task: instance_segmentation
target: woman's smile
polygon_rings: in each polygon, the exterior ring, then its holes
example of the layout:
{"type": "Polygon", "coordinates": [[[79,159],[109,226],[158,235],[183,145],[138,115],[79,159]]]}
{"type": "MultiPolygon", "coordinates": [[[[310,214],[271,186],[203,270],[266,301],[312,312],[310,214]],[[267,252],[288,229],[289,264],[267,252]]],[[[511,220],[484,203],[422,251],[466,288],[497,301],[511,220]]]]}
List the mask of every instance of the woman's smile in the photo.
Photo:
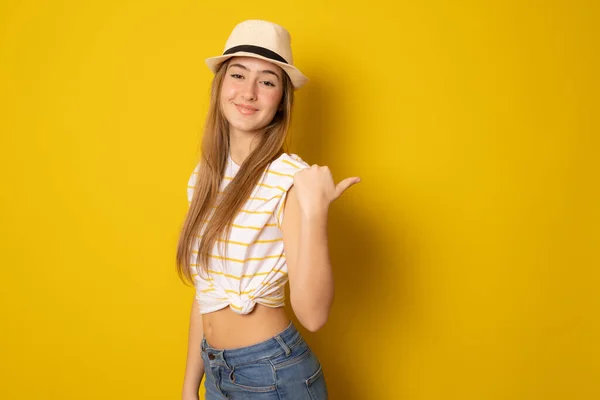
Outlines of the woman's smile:
{"type": "Polygon", "coordinates": [[[239,112],[244,115],[252,115],[254,114],[259,110],[253,107],[240,104],[236,104],[234,103],[239,112]]]}

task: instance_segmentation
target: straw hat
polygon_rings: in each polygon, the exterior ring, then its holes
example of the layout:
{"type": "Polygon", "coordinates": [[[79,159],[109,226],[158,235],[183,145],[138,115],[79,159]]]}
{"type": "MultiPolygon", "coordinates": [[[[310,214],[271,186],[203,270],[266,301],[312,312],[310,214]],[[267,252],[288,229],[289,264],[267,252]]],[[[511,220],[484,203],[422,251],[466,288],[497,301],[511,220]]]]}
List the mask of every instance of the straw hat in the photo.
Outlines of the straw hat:
{"type": "Polygon", "coordinates": [[[291,38],[289,32],[281,26],[274,23],[262,20],[246,20],[235,26],[225,45],[223,55],[207,58],[206,63],[214,74],[221,63],[234,56],[242,56],[253,57],[265,60],[280,66],[287,74],[290,78],[294,88],[298,89],[305,84],[308,80],[293,64],[293,60],[291,46],[291,38]]]}

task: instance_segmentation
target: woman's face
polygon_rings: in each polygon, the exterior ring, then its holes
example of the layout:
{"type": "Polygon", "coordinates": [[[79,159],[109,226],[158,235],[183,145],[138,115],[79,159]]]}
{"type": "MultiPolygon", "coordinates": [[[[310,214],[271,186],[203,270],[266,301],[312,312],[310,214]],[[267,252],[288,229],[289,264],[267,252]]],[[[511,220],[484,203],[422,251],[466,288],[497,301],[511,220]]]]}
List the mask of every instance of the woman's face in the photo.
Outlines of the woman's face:
{"type": "Polygon", "coordinates": [[[277,111],[283,95],[283,70],[275,64],[259,59],[251,57],[234,57],[229,62],[221,88],[220,99],[220,106],[223,113],[230,125],[230,133],[235,131],[253,133],[265,127],[271,122],[277,111]]]}

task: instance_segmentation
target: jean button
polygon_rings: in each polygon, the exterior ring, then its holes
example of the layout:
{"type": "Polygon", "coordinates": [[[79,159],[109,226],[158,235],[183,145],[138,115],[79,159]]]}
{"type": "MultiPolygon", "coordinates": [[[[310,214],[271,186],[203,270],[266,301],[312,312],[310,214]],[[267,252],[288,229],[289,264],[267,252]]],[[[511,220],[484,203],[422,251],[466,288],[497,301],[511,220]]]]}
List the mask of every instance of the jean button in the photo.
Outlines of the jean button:
{"type": "Polygon", "coordinates": [[[208,357],[210,360],[214,360],[215,358],[214,353],[213,355],[212,353],[208,355],[208,357]]]}

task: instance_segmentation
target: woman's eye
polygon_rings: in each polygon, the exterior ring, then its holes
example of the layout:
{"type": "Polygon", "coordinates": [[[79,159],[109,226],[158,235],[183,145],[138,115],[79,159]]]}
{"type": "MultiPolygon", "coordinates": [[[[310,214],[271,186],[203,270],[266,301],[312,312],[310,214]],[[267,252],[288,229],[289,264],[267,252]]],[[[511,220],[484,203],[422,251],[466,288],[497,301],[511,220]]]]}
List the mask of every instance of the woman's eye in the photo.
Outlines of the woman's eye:
{"type": "Polygon", "coordinates": [[[264,81],[264,84],[267,86],[273,86],[273,87],[275,86],[272,82],[268,81],[264,81]]]}
{"type": "Polygon", "coordinates": [[[243,77],[239,74],[231,74],[231,78],[232,77],[236,79],[239,79],[243,77]]]}

